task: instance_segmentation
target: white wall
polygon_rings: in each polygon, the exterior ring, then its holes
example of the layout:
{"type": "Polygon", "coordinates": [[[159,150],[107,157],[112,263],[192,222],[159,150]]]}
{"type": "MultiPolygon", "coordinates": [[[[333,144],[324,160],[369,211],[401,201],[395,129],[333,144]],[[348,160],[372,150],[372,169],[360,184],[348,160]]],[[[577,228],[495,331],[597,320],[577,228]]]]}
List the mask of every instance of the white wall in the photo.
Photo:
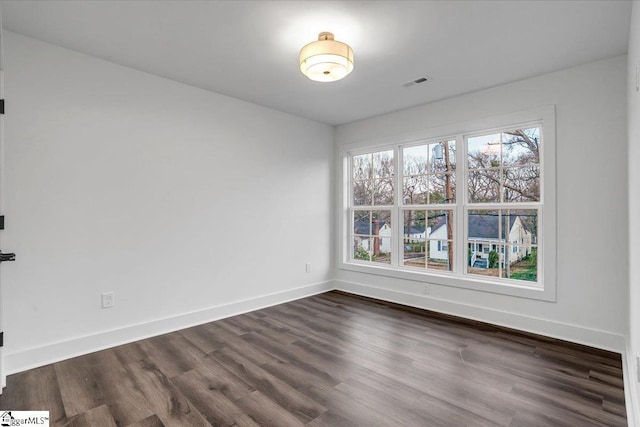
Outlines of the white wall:
{"type": "Polygon", "coordinates": [[[17,262],[2,266],[2,313],[5,336],[6,374],[45,362],[209,319],[222,313],[214,308],[276,293],[275,297],[232,306],[238,311],[322,290],[331,276],[333,127],[163,79],[5,31],[4,50],[7,109],[2,193],[7,228],[3,233],[3,250],[17,252],[17,262]],[[115,309],[100,308],[101,292],[115,291],[115,309]],[[313,262],[313,273],[305,273],[305,262],[313,262]]]}
{"type": "MultiPolygon", "coordinates": [[[[627,229],[628,207],[627,199],[626,122],[626,56],[621,56],[581,66],[341,126],[336,129],[337,152],[344,145],[364,146],[371,140],[381,140],[393,136],[525,110],[552,104],[556,104],[557,147],[557,302],[547,302],[432,284],[428,296],[422,295],[425,286],[421,283],[344,270],[337,270],[338,287],[359,293],[393,300],[403,303],[478,319],[597,346],[622,351],[628,324],[627,301],[628,291],[627,229]],[[609,248],[596,255],[582,248],[609,248]]],[[[438,85],[436,78],[429,84],[438,85]]]]}
{"type": "Polygon", "coordinates": [[[628,51],[628,93],[629,177],[629,211],[630,267],[629,310],[630,332],[630,343],[627,353],[627,361],[629,377],[627,382],[632,396],[632,406],[636,423],[640,423],[640,405],[639,401],[640,387],[636,362],[636,358],[640,356],[640,262],[640,249],[638,245],[640,238],[640,170],[639,166],[640,162],[640,93],[636,88],[636,80],[637,66],[640,67],[640,2],[634,1],[631,19],[631,30],[628,51]]]}

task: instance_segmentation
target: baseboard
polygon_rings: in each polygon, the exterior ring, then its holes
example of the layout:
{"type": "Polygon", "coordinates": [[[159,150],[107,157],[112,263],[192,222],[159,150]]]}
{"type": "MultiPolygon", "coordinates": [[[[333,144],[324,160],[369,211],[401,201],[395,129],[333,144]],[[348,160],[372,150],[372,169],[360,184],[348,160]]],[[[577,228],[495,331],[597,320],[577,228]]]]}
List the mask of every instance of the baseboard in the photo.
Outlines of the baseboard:
{"type": "Polygon", "coordinates": [[[206,309],[142,323],[50,344],[13,353],[4,354],[2,363],[5,377],[0,379],[4,383],[7,375],[50,364],[59,361],[147,338],[256,310],[325,292],[334,289],[334,281],[328,281],[252,298],[206,309]]]}
{"type": "Polygon", "coordinates": [[[637,372],[635,372],[635,358],[629,342],[627,339],[626,350],[623,354],[623,372],[624,378],[625,400],[627,415],[628,426],[631,427],[638,426],[640,422],[640,405],[638,393],[638,383],[636,379],[637,372]]]}
{"type": "Polygon", "coordinates": [[[335,281],[335,289],[359,295],[447,314],[538,334],[619,353],[625,353],[626,341],[623,336],[608,332],[537,318],[471,305],[415,294],[380,288],[364,284],[344,281],[335,281]]]}

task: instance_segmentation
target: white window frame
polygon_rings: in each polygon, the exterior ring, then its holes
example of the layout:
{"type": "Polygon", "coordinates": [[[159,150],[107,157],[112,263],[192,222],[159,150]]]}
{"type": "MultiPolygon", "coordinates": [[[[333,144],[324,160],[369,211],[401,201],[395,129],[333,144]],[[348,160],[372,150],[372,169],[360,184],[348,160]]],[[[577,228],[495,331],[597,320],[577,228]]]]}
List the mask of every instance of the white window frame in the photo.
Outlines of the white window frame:
{"type": "MultiPolygon", "coordinates": [[[[338,223],[339,233],[337,259],[338,268],[344,270],[468,289],[547,301],[556,301],[556,140],[555,105],[538,108],[429,129],[422,131],[380,138],[342,146],[338,153],[342,162],[339,172],[338,189],[340,204],[338,223]],[[466,213],[468,209],[504,209],[506,204],[480,205],[467,203],[466,176],[466,137],[507,129],[531,126],[540,125],[542,138],[540,161],[542,168],[540,203],[542,207],[539,221],[538,248],[538,281],[534,284],[525,281],[470,275],[466,273],[466,251],[461,250],[458,245],[465,247],[466,213]],[[454,272],[438,271],[402,266],[403,253],[402,232],[404,226],[402,210],[408,208],[402,205],[401,183],[402,175],[400,148],[419,144],[452,139],[456,140],[456,202],[454,206],[454,272]],[[351,179],[350,163],[351,155],[394,149],[394,174],[395,204],[392,208],[380,206],[380,210],[391,209],[392,239],[392,265],[378,264],[374,262],[351,260],[351,231],[353,223],[350,217],[351,179]]],[[[530,203],[513,203],[513,209],[527,209],[530,203]]],[[[429,204],[417,209],[438,209],[429,204]]],[[[452,204],[441,204],[440,209],[450,208],[452,204]]]]}

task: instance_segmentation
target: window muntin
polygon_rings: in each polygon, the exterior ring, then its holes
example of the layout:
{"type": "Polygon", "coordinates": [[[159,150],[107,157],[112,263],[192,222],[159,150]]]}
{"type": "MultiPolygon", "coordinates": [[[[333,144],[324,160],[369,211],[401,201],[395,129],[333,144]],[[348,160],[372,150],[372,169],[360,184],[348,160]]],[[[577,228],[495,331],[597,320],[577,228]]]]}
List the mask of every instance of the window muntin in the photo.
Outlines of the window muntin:
{"type": "MultiPolygon", "coordinates": [[[[352,180],[351,200],[356,201],[357,185],[371,187],[366,204],[350,204],[351,215],[358,210],[388,208],[385,232],[390,231],[388,246],[381,245],[386,236],[379,235],[380,249],[376,255],[369,245],[368,257],[355,258],[355,249],[359,245],[354,241],[350,261],[369,263],[384,263],[396,269],[479,279],[490,277],[489,283],[516,284],[542,288],[542,254],[538,234],[542,221],[542,146],[541,123],[513,128],[504,128],[491,132],[469,133],[439,140],[397,145],[383,150],[350,156],[352,180]],[[498,227],[491,237],[470,233],[470,214],[493,214],[498,227]],[[448,226],[444,235],[439,236],[445,228],[429,227],[429,221],[447,216],[448,226]],[[520,228],[526,231],[518,238],[512,238],[520,228]],[[383,190],[379,189],[383,180],[390,183],[383,190]],[[514,222],[522,223],[522,228],[514,227],[514,222]],[[373,193],[384,194],[384,198],[375,197],[373,193]],[[373,172],[376,161],[379,172],[373,172]]],[[[375,232],[367,235],[371,239],[375,238],[375,232]]],[[[352,233],[352,237],[365,235],[352,233]]]]}

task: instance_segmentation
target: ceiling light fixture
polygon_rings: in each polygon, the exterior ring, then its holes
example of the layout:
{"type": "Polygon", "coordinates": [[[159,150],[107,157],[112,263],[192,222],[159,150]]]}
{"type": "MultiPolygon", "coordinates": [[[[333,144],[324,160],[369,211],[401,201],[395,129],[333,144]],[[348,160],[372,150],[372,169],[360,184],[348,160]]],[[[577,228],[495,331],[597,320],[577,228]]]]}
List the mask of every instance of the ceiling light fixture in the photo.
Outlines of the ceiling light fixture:
{"type": "Polygon", "coordinates": [[[321,32],[318,37],[318,41],[310,43],[303,47],[300,52],[300,71],[311,80],[322,82],[330,82],[340,80],[349,74],[353,69],[353,51],[351,47],[344,43],[334,40],[334,35],[329,32],[321,32]]]}

